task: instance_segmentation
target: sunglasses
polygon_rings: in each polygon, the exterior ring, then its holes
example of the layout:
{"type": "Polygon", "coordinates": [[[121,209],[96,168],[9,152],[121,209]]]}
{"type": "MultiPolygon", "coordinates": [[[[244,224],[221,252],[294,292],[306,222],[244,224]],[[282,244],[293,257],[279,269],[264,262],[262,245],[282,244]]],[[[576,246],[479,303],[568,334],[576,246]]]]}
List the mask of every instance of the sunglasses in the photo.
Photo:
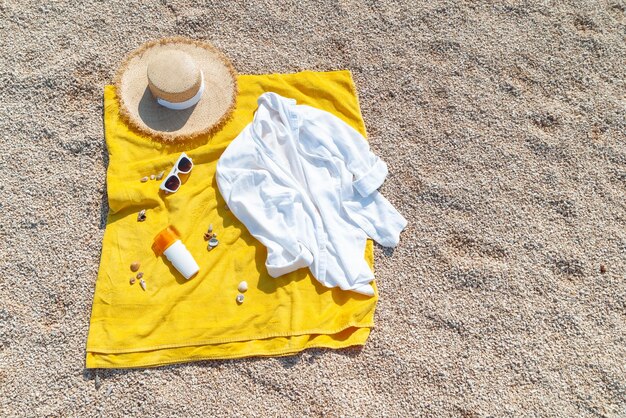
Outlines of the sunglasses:
{"type": "Polygon", "coordinates": [[[179,174],[189,174],[193,167],[193,163],[190,157],[189,157],[183,152],[178,159],[169,173],[161,184],[159,188],[167,193],[175,193],[179,188],[182,183],[179,174]]]}

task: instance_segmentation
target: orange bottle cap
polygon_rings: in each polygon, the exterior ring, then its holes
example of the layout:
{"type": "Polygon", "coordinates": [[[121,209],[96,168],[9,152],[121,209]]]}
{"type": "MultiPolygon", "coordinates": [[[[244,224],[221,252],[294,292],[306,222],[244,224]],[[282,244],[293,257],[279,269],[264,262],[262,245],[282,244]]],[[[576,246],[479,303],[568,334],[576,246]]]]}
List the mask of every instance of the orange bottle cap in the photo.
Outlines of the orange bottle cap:
{"type": "Polygon", "coordinates": [[[154,240],[152,247],[153,251],[159,256],[163,254],[166,249],[180,239],[180,234],[174,226],[171,225],[166,228],[157,234],[154,240]]]}

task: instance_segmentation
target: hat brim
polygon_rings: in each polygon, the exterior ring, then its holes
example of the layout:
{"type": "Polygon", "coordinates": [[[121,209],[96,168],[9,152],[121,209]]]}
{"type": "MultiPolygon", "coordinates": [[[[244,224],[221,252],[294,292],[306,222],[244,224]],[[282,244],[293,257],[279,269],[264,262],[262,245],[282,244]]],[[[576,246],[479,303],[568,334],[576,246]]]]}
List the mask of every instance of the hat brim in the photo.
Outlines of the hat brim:
{"type": "Polygon", "coordinates": [[[129,54],[123,62],[118,71],[115,82],[117,96],[120,106],[120,114],[126,122],[141,133],[163,142],[182,142],[202,136],[208,136],[220,129],[230,118],[235,107],[238,89],[235,69],[226,56],[208,43],[179,37],[148,42],[129,54]],[[184,110],[172,110],[158,104],[148,87],[147,66],[154,55],[168,49],[183,51],[192,57],[204,75],[205,88],[201,98],[194,106],[184,110]]]}

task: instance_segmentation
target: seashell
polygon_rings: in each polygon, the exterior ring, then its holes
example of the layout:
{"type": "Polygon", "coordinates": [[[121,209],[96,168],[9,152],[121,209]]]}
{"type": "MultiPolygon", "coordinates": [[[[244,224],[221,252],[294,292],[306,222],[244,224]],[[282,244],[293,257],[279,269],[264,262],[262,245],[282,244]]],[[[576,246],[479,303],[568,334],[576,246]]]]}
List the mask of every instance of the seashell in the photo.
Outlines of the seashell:
{"type": "Polygon", "coordinates": [[[607,271],[606,265],[602,264],[600,266],[600,273],[605,274],[607,271]]]}
{"type": "Polygon", "coordinates": [[[140,273],[137,273],[136,277],[137,279],[141,279],[142,278],[144,274],[143,272],[138,272],[140,273]]]}
{"type": "Polygon", "coordinates": [[[153,174],[151,176],[150,174],[150,179],[153,180],[154,180],[156,176],[153,174]]]}
{"type": "Polygon", "coordinates": [[[219,243],[219,241],[215,238],[211,238],[208,243],[209,246],[212,247],[216,247],[219,243]]]}
{"type": "Polygon", "coordinates": [[[213,233],[212,236],[212,238],[217,238],[217,234],[215,233],[213,233]]]}
{"type": "Polygon", "coordinates": [[[247,291],[248,289],[248,285],[246,281],[241,281],[238,286],[238,288],[239,292],[243,293],[247,291]]]}
{"type": "Polygon", "coordinates": [[[96,372],[94,381],[96,390],[98,390],[101,386],[101,381],[100,377],[96,372]]]}
{"type": "Polygon", "coordinates": [[[140,266],[140,262],[138,261],[134,261],[130,266],[131,271],[134,272],[138,271],[138,270],[140,266]]]}
{"type": "Polygon", "coordinates": [[[208,228],[208,232],[210,235],[213,231],[213,224],[210,224],[208,228]]]}
{"type": "Polygon", "coordinates": [[[138,213],[137,220],[138,222],[142,222],[146,220],[146,210],[144,209],[138,213]]]}
{"type": "Polygon", "coordinates": [[[206,232],[205,232],[203,236],[204,236],[204,240],[207,241],[212,237],[210,233],[206,232]]]}
{"type": "Polygon", "coordinates": [[[145,291],[146,289],[146,282],[142,279],[140,279],[140,284],[143,290],[145,291]]]}
{"type": "Polygon", "coordinates": [[[164,171],[162,171],[158,174],[157,174],[155,178],[157,179],[155,180],[160,180],[162,179],[164,175],[164,171]]]}
{"type": "Polygon", "coordinates": [[[143,183],[144,183],[148,181],[148,177],[146,176],[147,177],[143,177],[139,180],[143,183]]]}
{"type": "Polygon", "coordinates": [[[238,304],[242,304],[244,300],[244,295],[242,294],[238,294],[236,298],[236,300],[238,304]]]}
{"type": "Polygon", "coordinates": [[[135,277],[131,277],[129,281],[129,282],[131,285],[135,283],[136,280],[135,277]]]}

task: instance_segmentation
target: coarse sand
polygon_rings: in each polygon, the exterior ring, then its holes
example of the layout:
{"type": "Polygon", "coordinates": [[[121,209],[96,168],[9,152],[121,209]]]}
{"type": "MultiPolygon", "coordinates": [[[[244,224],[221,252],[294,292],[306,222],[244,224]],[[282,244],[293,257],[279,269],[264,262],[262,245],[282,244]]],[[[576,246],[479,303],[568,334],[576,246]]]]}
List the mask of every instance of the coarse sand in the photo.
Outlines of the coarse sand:
{"type": "Polygon", "coordinates": [[[156,1],[152,2],[0,0],[0,416],[103,416],[107,417],[236,416],[280,417],[295,416],[626,417],[626,4],[622,1],[354,1],[156,1]],[[84,369],[86,338],[107,210],[105,176],[107,157],[102,124],[102,95],[124,55],[146,41],[176,34],[210,41],[229,54],[240,74],[343,69],[352,70],[372,148],[388,163],[391,172],[381,191],[410,222],[396,250],[374,247],[380,295],[375,327],[364,349],[310,350],[291,357],[201,362],[150,369],[94,371],[84,369]]]}

